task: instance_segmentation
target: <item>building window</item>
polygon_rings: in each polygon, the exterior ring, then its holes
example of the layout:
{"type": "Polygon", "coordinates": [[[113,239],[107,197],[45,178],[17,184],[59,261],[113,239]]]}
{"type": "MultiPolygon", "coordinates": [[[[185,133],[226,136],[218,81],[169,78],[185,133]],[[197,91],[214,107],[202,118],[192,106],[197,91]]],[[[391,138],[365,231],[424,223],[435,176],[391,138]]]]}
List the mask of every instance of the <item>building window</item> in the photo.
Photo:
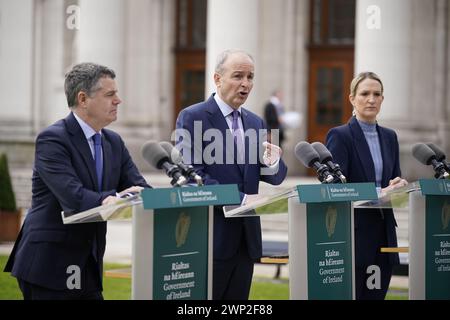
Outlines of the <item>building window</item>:
{"type": "Polygon", "coordinates": [[[355,22],[356,0],[312,0],[312,7],[311,43],[314,45],[351,45],[354,43],[355,29],[355,22]]]}
{"type": "Polygon", "coordinates": [[[204,100],[205,96],[205,80],[207,17],[207,0],[176,0],[177,15],[176,22],[176,36],[175,59],[176,70],[175,79],[175,118],[182,109],[194,103],[204,100]]]}
{"type": "Polygon", "coordinates": [[[308,122],[308,140],[325,142],[326,134],[331,128],[346,122],[351,117],[352,107],[348,99],[348,90],[354,71],[354,48],[355,26],[356,0],[310,0],[311,13],[310,18],[310,42],[308,47],[309,57],[308,122]]]}
{"type": "Polygon", "coordinates": [[[317,72],[317,84],[316,82],[317,97],[316,123],[320,125],[331,125],[333,126],[341,124],[343,113],[343,71],[339,68],[328,68],[320,67],[317,72]]]}
{"type": "Polygon", "coordinates": [[[206,48],[206,18],[207,0],[177,0],[177,49],[202,49],[206,48]]]}

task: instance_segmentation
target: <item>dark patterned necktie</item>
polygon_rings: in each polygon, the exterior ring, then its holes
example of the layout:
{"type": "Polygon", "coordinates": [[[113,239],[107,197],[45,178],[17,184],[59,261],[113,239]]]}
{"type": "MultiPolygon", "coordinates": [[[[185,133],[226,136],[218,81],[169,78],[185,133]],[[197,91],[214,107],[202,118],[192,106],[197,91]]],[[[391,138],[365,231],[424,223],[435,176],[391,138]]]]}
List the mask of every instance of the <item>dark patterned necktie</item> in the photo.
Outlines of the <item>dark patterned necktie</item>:
{"type": "Polygon", "coordinates": [[[234,110],[232,113],[233,119],[232,124],[232,128],[235,146],[236,146],[236,157],[238,164],[244,164],[245,154],[245,148],[243,142],[243,132],[241,128],[239,127],[239,123],[238,118],[239,120],[240,115],[238,110],[234,110]]]}

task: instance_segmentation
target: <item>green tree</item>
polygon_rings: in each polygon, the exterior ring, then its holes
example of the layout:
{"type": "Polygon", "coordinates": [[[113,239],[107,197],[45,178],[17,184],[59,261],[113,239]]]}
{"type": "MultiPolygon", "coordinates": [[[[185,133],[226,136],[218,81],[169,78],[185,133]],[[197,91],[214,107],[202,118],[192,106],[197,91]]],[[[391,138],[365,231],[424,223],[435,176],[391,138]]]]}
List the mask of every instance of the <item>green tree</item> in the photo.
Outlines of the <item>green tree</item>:
{"type": "Polygon", "coordinates": [[[11,211],[16,211],[17,209],[16,205],[16,201],[11,181],[8,164],[8,160],[6,154],[2,154],[0,157],[0,210],[11,211]]]}

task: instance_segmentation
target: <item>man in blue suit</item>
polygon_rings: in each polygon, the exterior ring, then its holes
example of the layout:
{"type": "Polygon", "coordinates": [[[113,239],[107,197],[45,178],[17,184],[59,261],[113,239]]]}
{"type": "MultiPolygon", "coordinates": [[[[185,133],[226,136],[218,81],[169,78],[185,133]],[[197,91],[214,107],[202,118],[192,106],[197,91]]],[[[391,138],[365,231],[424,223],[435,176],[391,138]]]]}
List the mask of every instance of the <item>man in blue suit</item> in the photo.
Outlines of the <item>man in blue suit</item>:
{"type": "MultiPolygon", "coordinates": [[[[183,138],[178,140],[178,147],[182,149],[185,161],[194,165],[195,169],[203,178],[206,184],[237,184],[241,195],[241,201],[245,203],[247,195],[257,194],[260,180],[278,186],[284,179],[288,169],[280,158],[281,150],[278,146],[267,143],[264,121],[255,114],[241,107],[245,102],[253,87],[254,69],[254,59],[244,51],[228,50],[219,55],[214,74],[214,80],[218,91],[206,101],[196,104],[185,109],[179,114],[176,127],[178,136],[183,138]]],[[[262,256],[261,226],[259,217],[241,218],[225,218],[221,207],[216,207],[214,216],[213,287],[213,299],[248,299],[252,279],[254,262],[262,256]]]]}
{"type": "Polygon", "coordinates": [[[66,118],[55,123],[41,132],[36,139],[36,148],[32,182],[32,203],[5,269],[18,279],[19,286],[25,299],[102,299],[102,274],[106,237],[106,222],[69,225],[63,225],[61,211],[68,213],[77,213],[100,205],[114,202],[120,196],[129,192],[138,192],[144,187],[149,187],[135,166],[120,136],[116,133],[103,128],[117,119],[117,109],[121,101],[118,95],[114,71],[106,67],[90,63],[83,63],[75,66],[65,76],[65,92],[71,112],[66,118]]]}

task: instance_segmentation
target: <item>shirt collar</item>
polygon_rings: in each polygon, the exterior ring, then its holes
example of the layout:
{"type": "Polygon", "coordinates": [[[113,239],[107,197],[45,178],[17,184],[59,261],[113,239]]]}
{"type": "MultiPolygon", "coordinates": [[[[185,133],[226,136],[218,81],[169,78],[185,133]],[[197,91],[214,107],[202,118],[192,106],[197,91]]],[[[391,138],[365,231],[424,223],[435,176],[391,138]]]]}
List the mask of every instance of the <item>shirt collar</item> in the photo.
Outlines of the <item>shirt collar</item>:
{"type": "MultiPolygon", "coordinates": [[[[215,100],[224,117],[226,117],[230,115],[234,110],[234,109],[227,104],[222,100],[218,94],[215,94],[214,97],[215,100]]],[[[237,110],[238,110],[240,115],[242,112],[241,107],[240,106],[237,110]]]]}
{"type": "Polygon", "coordinates": [[[361,120],[357,119],[358,122],[361,128],[364,132],[375,132],[376,130],[376,123],[371,123],[365,122],[361,120]]]}
{"type": "MultiPolygon", "coordinates": [[[[73,114],[75,118],[79,124],[86,138],[87,139],[89,140],[93,135],[97,133],[94,129],[93,129],[83,120],[73,112],[73,114]]],[[[99,133],[101,134],[101,130],[99,133]]]]}

